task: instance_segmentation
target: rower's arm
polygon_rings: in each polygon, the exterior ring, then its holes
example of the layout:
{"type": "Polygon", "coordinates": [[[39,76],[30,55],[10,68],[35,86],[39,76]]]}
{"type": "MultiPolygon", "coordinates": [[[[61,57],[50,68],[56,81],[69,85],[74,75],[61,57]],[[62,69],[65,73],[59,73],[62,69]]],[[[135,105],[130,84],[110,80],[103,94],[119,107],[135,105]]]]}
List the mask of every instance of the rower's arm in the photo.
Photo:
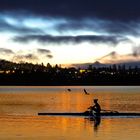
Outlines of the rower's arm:
{"type": "Polygon", "coordinates": [[[95,107],[96,106],[91,106],[87,109],[94,109],[95,107]]]}

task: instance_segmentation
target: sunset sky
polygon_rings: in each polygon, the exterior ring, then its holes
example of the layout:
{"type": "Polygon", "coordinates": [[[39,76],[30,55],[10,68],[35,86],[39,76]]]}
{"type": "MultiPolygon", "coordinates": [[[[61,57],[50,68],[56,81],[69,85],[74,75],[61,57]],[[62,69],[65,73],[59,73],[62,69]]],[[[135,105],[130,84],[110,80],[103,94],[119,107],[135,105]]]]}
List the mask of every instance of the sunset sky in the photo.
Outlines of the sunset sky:
{"type": "Polygon", "coordinates": [[[16,62],[21,62],[44,63],[59,64],[66,65],[84,63],[91,63],[97,61],[104,63],[131,62],[140,60],[140,0],[0,0],[0,59],[4,59],[16,62]]]}

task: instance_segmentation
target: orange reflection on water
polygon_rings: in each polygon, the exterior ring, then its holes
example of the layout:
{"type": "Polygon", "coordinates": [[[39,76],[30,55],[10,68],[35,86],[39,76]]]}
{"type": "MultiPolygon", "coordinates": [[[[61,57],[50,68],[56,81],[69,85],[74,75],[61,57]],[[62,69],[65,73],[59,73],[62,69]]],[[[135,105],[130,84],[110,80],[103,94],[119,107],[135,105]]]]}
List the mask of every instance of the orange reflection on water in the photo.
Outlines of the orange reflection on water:
{"type": "Polygon", "coordinates": [[[55,116],[26,116],[20,115],[22,116],[0,116],[0,139],[9,140],[19,140],[17,139],[26,140],[38,140],[36,139],[42,140],[46,139],[57,140],[78,140],[76,139],[85,140],[100,140],[109,139],[113,140],[124,139],[131,140],[136,139],[134,140],[139,140],[140,134],[139,135],[140,119],[138,118],[112,118],[114,119],[108,118],[102,119],[100,124],[96,129],[94,126],[94,121],[92,120],[86,119],[82,117],[69,117],[61,116],[63,117],[55,116]]]}
{"type": "Polygon", "coordinates": [[[91,106],[91,96],[87,96],[89,97],[83,95],[82,93],[78,93],[72,94],[74,93],[70,94],[62,93],[58,95],[60,96],[56,98],[59,98],[59,103],[57,105],[59,106],[60,104],[60,111],[70,112],[75,111],[73,112],[85,111],[89,106],[90,104],[91,106]]]}

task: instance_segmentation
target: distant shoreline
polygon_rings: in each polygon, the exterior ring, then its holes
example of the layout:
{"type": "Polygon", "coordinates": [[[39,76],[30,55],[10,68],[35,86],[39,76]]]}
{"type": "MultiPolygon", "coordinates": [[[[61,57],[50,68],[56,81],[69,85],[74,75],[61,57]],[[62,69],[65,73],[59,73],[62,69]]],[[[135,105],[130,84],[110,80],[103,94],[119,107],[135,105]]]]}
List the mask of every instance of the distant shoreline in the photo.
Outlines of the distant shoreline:
{"type": "Polygon", "coordinates": [[[63,86],[86,86],[84,85],[91,86],[137,86],[135,85],[140,86],[140,68],[137,66],[132,68],[132,67],[127,68],[124,64],[119,66],[115,64],[111,66],[107,67],[94,67],[90,65],[87,69],[75,68],[74,67],[68,68],[61,68],[63,67],[57,65],[55,66],[51,66],[48,62],[47,66],[44,66],[44,64],[40,65],[36,64],[36,65],[28,63],[24,63],[18,64],[10,62],[9,62],[2,60],[0,64],[0,85],[11,86],[63,86]]]}

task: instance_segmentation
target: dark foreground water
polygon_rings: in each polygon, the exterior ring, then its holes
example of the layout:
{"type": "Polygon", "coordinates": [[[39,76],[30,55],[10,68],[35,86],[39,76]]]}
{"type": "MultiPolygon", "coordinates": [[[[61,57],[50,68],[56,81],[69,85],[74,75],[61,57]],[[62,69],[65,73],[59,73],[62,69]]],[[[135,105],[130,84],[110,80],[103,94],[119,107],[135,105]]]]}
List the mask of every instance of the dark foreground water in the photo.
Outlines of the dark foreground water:
{"type": "Polygon", "coordinates": [[[71,87],[66,86],[60,87],[13,87],[1,86],[0,89],[0,140],[39,140],[91,140],[119,140],[117,139],[123,140],[125,139],[130,140],[140,140],[140,134],[139,132],[140,128],[140,118],[118,118],[120,117],[112,118],[102,118],[100,123],[96,128],[94,122],[94,121],[83,117],[79,117],[69,116],[67,117],[63,116],[38,116],[37,113],[40,112],[82,112],[86,110],[92,103],[93,98],[98,98],[101,105],[102,109],[110,110],[114,110],[122,112],[140,112],[140,87],[130,86],[132,87],[119,86],[115,87],[111,86],[77,86],[71,87]],[[90,94],[86,95],[83,91],[84,87],[90,94]],[[69,88],[72,91],[68,91],[69,88]]]}

